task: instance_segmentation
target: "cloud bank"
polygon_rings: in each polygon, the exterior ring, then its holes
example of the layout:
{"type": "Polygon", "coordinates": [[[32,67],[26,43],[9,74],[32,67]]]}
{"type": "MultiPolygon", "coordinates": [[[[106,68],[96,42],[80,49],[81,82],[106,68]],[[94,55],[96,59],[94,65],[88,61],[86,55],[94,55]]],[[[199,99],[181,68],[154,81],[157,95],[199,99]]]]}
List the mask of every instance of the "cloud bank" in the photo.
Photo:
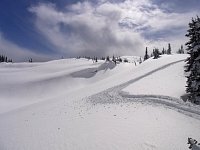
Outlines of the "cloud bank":
{"type": "Polygon", "coordinates": [[[166,46],[169,41],[176,51],[180,45],[185,43],[184,33],[186,33],[187,25],[191,18],[195,12],[188,12],[184,13],[174,12],[168,12],[164,9],[152,1],[148,0],[139,0],[141,1],[127,0],[113,3],[113,2],[101,0],[95,3],[85,1],[66,6],[64,10],[59,10],[54,3],[41,3],[30,8],[29,11],[35,15],[35,25],[38,31],[50,42],[56,47],[58,51],[67,55],[77,56],[78,55],[89,55],[91,56],[96,55],[100,56],[111,55],[142,55],[146,46],[152,48],[155,46],[160,48],[166,46]]]}

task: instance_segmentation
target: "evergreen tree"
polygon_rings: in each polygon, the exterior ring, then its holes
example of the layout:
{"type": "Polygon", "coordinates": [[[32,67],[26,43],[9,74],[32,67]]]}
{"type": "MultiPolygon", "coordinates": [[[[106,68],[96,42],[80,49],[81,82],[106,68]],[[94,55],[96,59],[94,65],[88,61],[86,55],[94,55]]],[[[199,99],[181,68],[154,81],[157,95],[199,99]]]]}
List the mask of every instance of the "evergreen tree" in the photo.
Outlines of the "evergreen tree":
{"type": "Polygon", "coordinates": [[[33,61],[31,57],[29,60],[29,63],[32,63],[33,61]]]}
{"type": "Polygon", "coordinates": [[[181,44],[181,48],[176,52],[179,54],[184,54],[183,44],[182,46],[181,44]]]}
{"type": "Polygon", "coordinates": [[[101,60],[105,60],[105,57],[102,57],[101,60]]]}
{"type": "Polygon", "coordinates": [[[168,55],[171,54],[171,46],[169,42],[167,52],[168,55]]]}
{"type": "Polygon", "coordinates": [[[199,104],[200,104],[200,19],[198,16],[196,19],[192,19],[192,22],[189,23],[189,30],[187,30],[187,34],[186,35],[189,39],[190,40],[186,43],[187,49],[186,49],[189,56],[186,60],[186,62],[185,71],[188,72],[187,81],[186,91],[189,95],[188,100],[194,103],[199,104]]]}
{"type": "Polygon", "coordinates": [[[149,57],[147,48],[146,46],[145,56],[144,57],[144,61],[148,59],[149,57]]]}
{"type": "Polygon", "coordinates": [[[155,48],[153,51],[154,59],[155,59],[159,58],[161,53],[160,53],[158,48],[155,48]]]}
{"type": "Polygon", "coordinates": [[[181,54],[184,54],[183,44],[182,46],[181,44],[181,50],[180,48],[181,54]]]}
{"type": "Polygon", "coordinates": [[[165,54],[165,50],[163,46],[162,54],[164,55],[165,54]]]}
{"type": "Polygon", "coordinates": [[[110,61],[110,59],[108,55],[106,58],[106,61],[110,61]]]}
{"type": "Polygon", "coordinates": [[[5,56],[2,56],[2,62],[5,62],[5,56]]]}
{"type": "Polygon", "coordinates": [[[114,62],[116,60],[114,54],[112,60],[114,62]]]}
{"type": "Polygon", "coordinates": [[[116,59],[114,55],[113,56],[112,60],[115,64],[116,66],[116,59]]]}
{"type": "Polygon", "coordinates": [[[142,58],[140,56],[139,64],[143,63],[142,62],[142,58]]]}
{"type": "Polygon", "coordinates": [[[122,61],[121,57],[118,57],[116,61],[121,62],[122,62],[122,61]]]}
{"type": "Polygon", "coordinates": [[[12,60],[13,59],[9,59],[6,55],[0,55],[0,62],[11,62],[12,60]]]}

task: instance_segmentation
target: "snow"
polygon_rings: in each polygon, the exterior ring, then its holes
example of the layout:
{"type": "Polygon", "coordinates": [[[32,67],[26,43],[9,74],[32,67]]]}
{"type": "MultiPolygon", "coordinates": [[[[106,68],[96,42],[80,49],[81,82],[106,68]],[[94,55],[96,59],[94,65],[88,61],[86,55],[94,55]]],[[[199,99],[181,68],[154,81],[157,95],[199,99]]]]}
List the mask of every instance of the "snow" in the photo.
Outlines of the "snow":
{"type": "Polygon", "coordinates": [[[141,57],[137,56],[122,56],[121,58],[123,62],[125,59],[128,60],[128,63],[135,63],[133,64],[138,65],[140,61],[141,57]]]}
{"type": "MultiPolygon", "coordinates": [[[[43,63],[34,63],[0,64],[0,150],[36,150],[40,149],[45,150],[64,150],[68,149],[72,150],[91,149],[102,150],[117,149],[121,150],[136,149],[140,150],[151,149],[179,149],[184,150],[188,149],[187,140],[189,136],[199,141],[200,139],[200,114],[199,107],[188,103],[184,103],[179,97],[184,93],[183,85],[185,85],[185,80],[183,72],[184,60],[188,55],[165,55],[156,60],[150,59],[139,65],[135,66],[135,63],[121,63],[116,66],[112,63],[100,61],[98,63],[94,63],[85,59],[70,59],[60,60],[43,63]],[[143,83],[147,84],[146,89],[142,89],[143,83]],[[163,85],[165,89],[160,89],[163,85]],[[138,97],[133,97],[136,93],[138,97]]],[[[123,57],[131,60],[129,62],[139,61],[138,57],[130,57],[125,56],[123,57]]]]}
{"type": "MultiPolygon", "coordinates": [[[[184,68],[185,63],[186,62],[182,61],[181,62],[175,65],[170,66],[167,68],[154,73],[137,82],[132,85],[128,86],[127,88],[123,89],[124,92],[128,92],[130,96],[131,95],[160,95],[169,96],[177,98],[179,98],[185,94],[186,79],[185,76],[183,68],[184,68]]],[[[151,63],[149,62],[143,62],[146,63],[151,63]]]]}

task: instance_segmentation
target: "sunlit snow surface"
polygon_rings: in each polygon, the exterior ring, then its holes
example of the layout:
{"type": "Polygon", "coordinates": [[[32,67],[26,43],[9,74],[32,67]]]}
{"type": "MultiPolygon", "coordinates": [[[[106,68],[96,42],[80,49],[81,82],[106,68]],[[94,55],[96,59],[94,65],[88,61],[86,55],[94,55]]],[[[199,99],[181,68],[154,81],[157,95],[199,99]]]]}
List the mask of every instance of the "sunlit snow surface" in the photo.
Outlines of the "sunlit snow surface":
{"type": "MultiPolygon", "coordinates": [[[[200,142],[200,108],[191,104],[182,102],[180,98],[184,93],[185,80],[183,69],[185,59],[188,55],[173,55],[171,56],[164,56],[156,60],[150,59],[139,65],[135,66],[135,63],[123,63],[115,65],[101,61],[97,63],[83,59],[72,59],[60,60],[43,63],[0,64],[0,150],[59,150],[114,150],[146,150],[155,149],[160,150],[179,149],[184,150],[188,149],[187,140],[189,136],[200,142]]],[[[139,60],[134,58],[133,62],[139,60]]]]}

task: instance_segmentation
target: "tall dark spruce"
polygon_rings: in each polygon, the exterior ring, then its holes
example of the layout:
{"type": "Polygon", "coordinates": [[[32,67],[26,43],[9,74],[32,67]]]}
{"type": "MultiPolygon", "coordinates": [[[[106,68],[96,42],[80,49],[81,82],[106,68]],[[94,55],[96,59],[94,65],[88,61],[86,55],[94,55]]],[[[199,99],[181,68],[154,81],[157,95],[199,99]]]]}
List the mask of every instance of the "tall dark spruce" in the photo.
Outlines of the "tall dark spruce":
{"type": "Polygon", "coordinates": [[[188,93],[189,97],[188,96],[189,101],[194,102],[192,103],[200,104],[200,18],[198,17],[194,19],[191,20],[193,21],[189,23],[189,28],[186,35],[189,39],[190,40],[186,43],[187,49],[186,49],[189,56],[186,61],[185,71],[188,73],[187,80],[186,92],[188,93]]]}
{"type": "Polygon", "coordinates": [[[146,46],[145,56],[144,57],[144,61],[148,59],[149,57],[147,48],[146,46]]]}
{"type": "Polygon", "coordinates": [[[169,42],[167,52],[168,55],[171,54],[171,46],[169,42]]]}

